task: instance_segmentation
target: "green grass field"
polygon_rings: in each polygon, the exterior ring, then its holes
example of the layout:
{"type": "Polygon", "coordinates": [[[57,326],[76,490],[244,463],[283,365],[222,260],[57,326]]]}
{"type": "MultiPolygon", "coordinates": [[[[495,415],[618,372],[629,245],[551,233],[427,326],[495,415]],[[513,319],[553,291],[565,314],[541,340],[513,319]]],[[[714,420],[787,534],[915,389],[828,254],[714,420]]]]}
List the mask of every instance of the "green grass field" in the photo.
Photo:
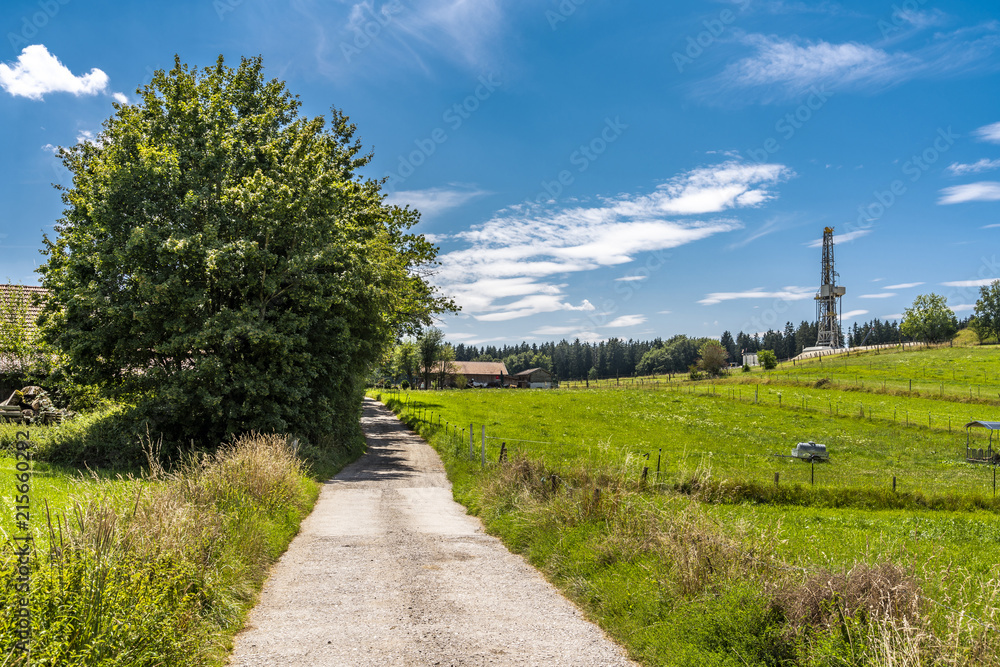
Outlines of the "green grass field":
{"type": "MultiPolygon", "coordinates": [[[[1000,387],[1000,351],[993,348],[941,348],[853,355],[848,359],[782,366],[770,373],[739,374],[711,382],[605,382],[588,389],[415,392],[381,395],[443,453],[457,496],[512,548],[524,554],[645,664],[998,664],[994,625],[1000,620],[1000,505],[993,498],[993,467],[965,463],[966,420],[1000,417],[1000,400],[968,395],[968,385],[979,377],[984,393],[1000,387]],[[919,591],[920,623],[869,622],[864,633],[843,619],[788,637],[792,606],[773,617],[774,605],[814,577],[848,580],[863,567],[905,571],[919,591]],[[813,466],[784,457],[796,442],[811,439],[828,445],[832,462],[813,466]],[[518,474],[497,463],[502,443],[515,461],[524,456],[535,462],[518,474]],[[601,487],[613,502],[595,514],[592,493],[601,487]],[[485,425],[488,465],[479,462],[485,425]],[[717,551],[692,557],[709,544],[717,551]]],[[[841,592],[823,604],[836,606],[841,592]]],[[[982,430],[975,443],[985,447],[982,430]]]]}

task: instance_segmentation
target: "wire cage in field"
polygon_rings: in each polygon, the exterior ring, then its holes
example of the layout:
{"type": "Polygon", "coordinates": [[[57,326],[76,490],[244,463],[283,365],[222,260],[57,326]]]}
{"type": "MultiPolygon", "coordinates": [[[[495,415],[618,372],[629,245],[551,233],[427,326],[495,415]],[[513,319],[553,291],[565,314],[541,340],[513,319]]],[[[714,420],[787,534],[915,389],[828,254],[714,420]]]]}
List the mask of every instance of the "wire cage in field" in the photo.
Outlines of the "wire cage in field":
{"type": "MultiPolygon", "coordinates": [[[[966,424],[967,439],[966,444],[966,461],[971,463],[996,464],[1000,463],[1000,454],[994,446],[994,431],[1000,431],[1000,421],[973,421],[966,424]],[[980,428],[987,429],[989,435],[984,443],[983,437],[973,438],[973,428],[980,428]]],[[[1000,435],[997,435],[997,444],[1000,445],[1000,435]]]]}

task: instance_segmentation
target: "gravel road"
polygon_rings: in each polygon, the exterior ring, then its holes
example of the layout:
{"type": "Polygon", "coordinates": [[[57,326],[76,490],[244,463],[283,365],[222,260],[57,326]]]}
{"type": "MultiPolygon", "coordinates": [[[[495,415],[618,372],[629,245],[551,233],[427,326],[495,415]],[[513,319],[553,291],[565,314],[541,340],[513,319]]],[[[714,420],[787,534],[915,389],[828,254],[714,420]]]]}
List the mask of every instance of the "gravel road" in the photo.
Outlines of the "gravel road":
{"type": "Polygon", "coordinates": [[[455,502],[440,459],[430,446],[403,426],[385,406],[366,398],[363,419],[369,452],[326,484],[313,511],[283,557],[275,565],[245,629],[237,636],[231,666],[283,665],[308,666],[421,665],[632,665],[623,652],[520,557],[510,553],[498,540],[485,534],[480,522],[455,502]]]}

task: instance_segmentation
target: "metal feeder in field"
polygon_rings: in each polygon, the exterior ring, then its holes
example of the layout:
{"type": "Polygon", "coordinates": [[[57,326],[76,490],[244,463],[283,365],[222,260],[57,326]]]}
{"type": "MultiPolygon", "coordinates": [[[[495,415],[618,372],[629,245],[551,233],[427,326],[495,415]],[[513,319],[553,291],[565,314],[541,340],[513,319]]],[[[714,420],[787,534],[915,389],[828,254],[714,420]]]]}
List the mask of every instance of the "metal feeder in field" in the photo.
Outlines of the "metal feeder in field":
{"type": "Polygon", "coordinates": [[[970,463],[995,464],[1000,463],[1000,453],[993,448],[993,432],[1000,429],[1000,422],[994,421],[973,421],[966,424],[967,435],[966,450],[966,461],[970,463]],[[989,439],[987,448],[975,447],[971,439],[971,428],[986,428],[989,432],[989,439]]]}
{"type": "Polygon", "coordinates": [[[829,461],[829,455],[825,445],[811,441],[807,442],[800,442],[792,449],[791,454],[792,457],[808,462],[825,462],[829,461]]]}

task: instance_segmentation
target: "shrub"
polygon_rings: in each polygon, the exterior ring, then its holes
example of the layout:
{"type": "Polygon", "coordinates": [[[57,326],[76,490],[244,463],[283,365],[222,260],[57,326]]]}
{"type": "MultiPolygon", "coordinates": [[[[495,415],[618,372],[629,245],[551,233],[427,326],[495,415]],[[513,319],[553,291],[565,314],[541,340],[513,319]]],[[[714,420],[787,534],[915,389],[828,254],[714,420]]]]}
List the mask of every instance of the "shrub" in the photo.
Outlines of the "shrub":
{"type": "Polygon", "coordinates": [[[772,350],[762,350],[758,352],[758,360],[765,370],[773,370],[777,365],[777,356],[772,350]]]}

